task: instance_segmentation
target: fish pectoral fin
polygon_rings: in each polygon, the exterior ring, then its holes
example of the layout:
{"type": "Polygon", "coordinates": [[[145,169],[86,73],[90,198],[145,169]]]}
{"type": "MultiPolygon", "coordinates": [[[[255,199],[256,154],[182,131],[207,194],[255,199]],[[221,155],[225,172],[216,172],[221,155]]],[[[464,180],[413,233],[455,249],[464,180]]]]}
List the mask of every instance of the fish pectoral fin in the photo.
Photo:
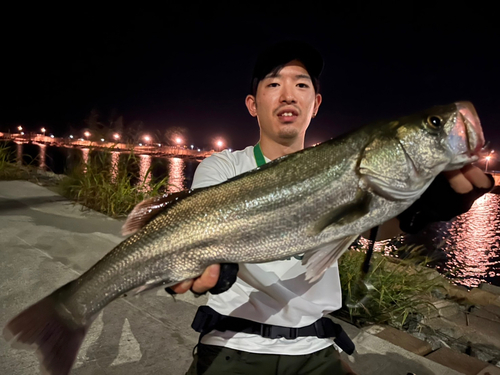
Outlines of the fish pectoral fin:
{"type": "Polygon", "coordinates": [[[174,204],[192,194],[193,191],[189,190],[185,190],[179,192],[150,198],[143,201],[136,205],[132,211],[128,216],[127,219],[122,228],[122,233],[124,236],[133,234],[143,227],[160,213],[174,204]]]}
{"type": "Polygon", "coordinates": [[[311,282],[318,280],[323,275],[326,270],[332,266],[356,239],[359,235],[351,235],[337,240],[310,251],[305,254],[301,263],[307,267],[306,275],[305,279],[311,282]]]}
{"type": "Polygon", "coordinates": [[[315,224],[310,232],[311,235],[317,235],[327,228],[333,226],[338,226],[348,224],[357,220],[365,215],[369,212],[369,207],[372,197],[368,192],[359,189],[354,200],[353,201],[336,208],[330,212],[322,216],[315,224]]]}

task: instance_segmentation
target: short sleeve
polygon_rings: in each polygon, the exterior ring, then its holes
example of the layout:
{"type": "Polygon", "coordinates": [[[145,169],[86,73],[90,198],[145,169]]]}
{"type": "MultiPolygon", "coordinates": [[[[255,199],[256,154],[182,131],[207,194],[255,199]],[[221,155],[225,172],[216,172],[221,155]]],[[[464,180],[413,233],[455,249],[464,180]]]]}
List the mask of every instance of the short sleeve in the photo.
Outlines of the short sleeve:
{"type": "Polygon", "coordinates": [[[236,176],[236,171],[232,162],[231,163],[230,154],[224,151],[223,152],[215,154],[205,159],[200,163],[195,172],[191,188],[194,189],[215,185],[223,182],[235,176],[236,176]]]}

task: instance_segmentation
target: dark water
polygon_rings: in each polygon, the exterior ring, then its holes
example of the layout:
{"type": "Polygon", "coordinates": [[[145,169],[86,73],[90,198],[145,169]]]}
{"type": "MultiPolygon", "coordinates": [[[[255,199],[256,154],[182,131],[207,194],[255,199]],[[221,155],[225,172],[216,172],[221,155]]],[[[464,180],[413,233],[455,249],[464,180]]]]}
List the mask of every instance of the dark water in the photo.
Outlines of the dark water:
{"type": "MultiPolygon", "coordinates": [[[[451,279],[455,283],[474,288],[485,281],[500,286],[500,195],[487,194],[475,202],[470,211],[450,222],[432,225],[417,236],[408,236],[392,241],[377,243],[376,249],[390,254],[397,245],[404,244],[420,245],[422,254],[431,256],[434,260],[429,264],[451,279]]],[[[67,148],[32,144],[9,144],[13,151],[13,156],[24,162],[50,170],[56,173],[68,173],[82,162],[88,161],[90,150],[86,149],[67,148]]],[[[169,182],[173,185],[169,191],[177,191],[190,187],[198,161],[175,157],[157,157],[146,155],[138,155],[138,160],[129,166],[140,179],[160,179],[169,175],[169,182]],[[146,173],[150,168],[151,174],[146,173]]],[[[126,153],[112,152],[100,159],[106,168],[113,168],[120,163],[130,163],[129,157],[126,153]]]]}

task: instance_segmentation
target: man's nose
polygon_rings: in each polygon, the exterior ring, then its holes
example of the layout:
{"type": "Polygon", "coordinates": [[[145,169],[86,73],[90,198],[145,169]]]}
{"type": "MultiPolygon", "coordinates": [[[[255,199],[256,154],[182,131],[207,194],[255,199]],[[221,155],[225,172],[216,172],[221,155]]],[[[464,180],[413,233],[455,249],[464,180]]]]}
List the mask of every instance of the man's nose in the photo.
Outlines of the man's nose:
{"type": "Polygon", "coordinates": [[[280,98],[280,102],[289,104],[297,102],[296,101],[296,99],[292,89],[283,85],[285,86],[282,86],[281,94],[280,98]]]}

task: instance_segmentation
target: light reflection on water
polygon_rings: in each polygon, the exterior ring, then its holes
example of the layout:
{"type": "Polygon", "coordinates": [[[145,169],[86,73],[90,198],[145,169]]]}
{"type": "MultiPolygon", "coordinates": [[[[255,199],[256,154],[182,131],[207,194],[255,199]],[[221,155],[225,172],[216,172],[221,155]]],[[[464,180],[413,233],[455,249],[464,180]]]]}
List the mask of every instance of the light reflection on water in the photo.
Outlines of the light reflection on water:
{"type": "MultiPolygon", "coordinates": [[[[433,224],[417,235],[407,235],[391,240],[379,241],[375,243],[374,250],[389,255],[394,255],[400,245],[407,245],[423,257],[428,256],[431,260],[429,264],[457,284],[463,285],[469,288],[476,287],[485,282],[500,286],[500,195],[494,194],[487,194],[477,200],[468,212],[459,216],[452,221],[433,224]]],[[[367,249],[370,241],[361,237],[358,242],[362,249],[367,249]]],[[[411,250],[400,255],[407,255],[411,250]]]]}
{"type": "Polygon", "coordinates": [[[111,171],[111,181],[115,183],[118,177],[118,168],[119,164],[120,152],[114,151],[112,151],[111,154],[111,167],[110,165],[111,171]]]}
{"type": "Polygon", "coordinates": [[[151,181],[151,165],[152,159],[150,155],[139,155],[139,181],[145,185],[150,183],[151,181]]]}
{"type": "Polygon", "coordinates": [[[476,287],[482,282],[482,278],[487,279],[494,279],[500,276],[500,255],[499,250],[500,246],[500,222],[499,218],[500,196],[495,194],[486,194],[475,202],[470,211],[456,218],[448,228],[444,227],[442,237],[444,244],[442,249],[446,255],[446,261],[440,268],[442,273],[448,273],[460,281],[460,283],[468,287],[476,287]]]}
{"type": "Polygon", "coordinates": [[[181,158],[173,157],[169,159],[169,168],[170,172],[169,175],[169,192],[174,193],[183,190],[185,179],[184,171],[185,165],[184,160],[181,158]]]}

